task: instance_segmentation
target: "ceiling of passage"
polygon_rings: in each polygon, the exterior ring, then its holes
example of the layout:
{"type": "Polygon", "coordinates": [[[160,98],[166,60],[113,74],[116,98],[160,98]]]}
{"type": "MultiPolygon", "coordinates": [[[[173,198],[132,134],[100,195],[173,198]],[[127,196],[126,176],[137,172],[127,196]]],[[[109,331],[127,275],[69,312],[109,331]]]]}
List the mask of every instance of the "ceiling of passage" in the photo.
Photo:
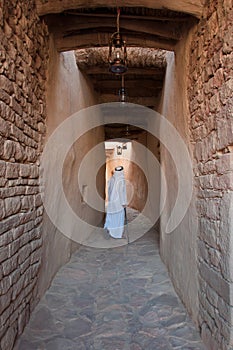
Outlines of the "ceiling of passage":
{"type": "MultiPolygon", "coordinates": [[[[145,105],[152,108],[157,106],[163,85],[166,68],[166,51],[174,51],[176,45],[182,37],[184,28],[193,24],[201,17],[203,7],[202,0],[195,1],[187,0],[141,0],[136,1],[128,0],[124,1],[80,0],[36,0],[38,12],[44,19],[48,26],[49,30],[53,35],[56,47],[59,52],[70,50],[76,50],[76,58],[79,68],[91,78],[95,91],[100,95],[100,102],[118,101],[118,92],[121,86],[121,77],[109,72],[107,62],[109,41],[111,36],[116,30],[117,7],[121,8],[120,23],[120,31],[127,45],[128,70],[125,76],[125,86],[127,94],[127,101],[145,105]]],[[[120,127],[113,130],[120,130],[120,127]]]]}

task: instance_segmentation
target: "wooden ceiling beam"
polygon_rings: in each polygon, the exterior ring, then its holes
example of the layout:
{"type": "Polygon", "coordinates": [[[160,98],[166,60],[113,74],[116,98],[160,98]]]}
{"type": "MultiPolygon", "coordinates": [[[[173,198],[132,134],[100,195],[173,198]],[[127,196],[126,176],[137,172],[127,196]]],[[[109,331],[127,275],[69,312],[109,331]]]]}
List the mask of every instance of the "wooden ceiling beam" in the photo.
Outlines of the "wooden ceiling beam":
{"type": "MultiPolygon", "coordinates": [[[[161,87],[155,87],[150,89],[144,88],[146,87],[141,87],[141,85],[138,86],[133,89],[128,89],[128,91],[126,87],[126,93],[129,98],[140,97],[157,97],[161,90],[161,87]]],[[[118,92],[120,87],[119,88],[115,87],[107,88],[104,86],[100,87],[95,91],[101,94],[105,94],[106,95],[115,93],[116,96],[118,96],[118,92]]]]}
{"type": "MultiPolygon", "coordinates": [[[[136,67],[132,67],[128,66],[128,69],[126,75],[126,80],[128,75],[142,76],[146,76],[157,77],[162,79],[164,77],[165,69],[166,68],[158,68],[136,67]]],[[[91,66],[93,67],[86,66],[82,66],[81,65],[80,70],[86,73],[87,75],[92,76],[108,74],[111,76],[113,75],[108,71],[109,67],[107,63],[105,66],[91,66]]]]}
{"type": "MultiPolygon", "coordinates": [[[[125,81],[125,88],[132,89],[137,89],[138,85],[142,88],[150,89],[154,90],[161,89],[163,86],[163,80],[159,80],[145,79],[135,79],[131,80],[125,81]]],[[[107,89],[119,89],[121,86],[121,80],[110,80],[112,79],[104,80],[98,80],[94,79],[93,82],[95,90],[96,89],[102,89],[100,88],[107,89]]]]}
{"type": "MultiPolygon", "coordinates": [[[[55,44],[56,47],[59,52],[80,49],[80,48],[101,47],[105,47],[109,45],[110,34],[106,32],[102,32],[98,33],[93,32],[93,33],[84,34],[80,35],[71,35],[64,38],[59,36],[54,36],[55,44]]],[[[128,34],[126,39],[127,41],[127,46],[150,48],[161,49],[170,51],[174,51],[175,46],[177,43],[177,41],[172,39],[168,40],[159,38],[155,36],[142,34],[128,34]]]]}
{"type": "MultiPolygon", "coordinates": [[[[151,107],[152,106],[156,108],[157,108],[158,104],[159,104],[159,100],[158,96],[149,96],[151,97],[146,96],[142,97],[138,96],[134,97],[130,96],[127,95],[127,102],[151,107]]],[[[108,93],[104,93],[100,95],[99,94],[98,102],[101,103],[115,102],[119,102],[119,96],[110,92],[112,93],[106,94],[108,93]]]]}
{"type": "MultiPolygon", "coordinates": [[[[131,20],[132,19],[140,20],[155,21],[159,21],[178,22],[184,22],[188,20],[190,20],[190,15],[180,17],[176,16],[173,17],[169,16],[161,16],[159,15],[155,16],[147,15],[149,16],[143,15],[127,15],[122,13],[120,16],[120,21],[123,19],[131,20]]],[[[102,18],[102,19],[107,17],[109,18],[116,19],[116,14],[112,14],[108,13],[109,14],[103,13],[84,13],[77,11],[78,12],[72,11],[65,11],[64,14],[68,14],[73,15],[88,17],[98,17],[102,18]]]]}
{"type": "MultiPolygon", "coordinates": [[[[116,31],[116,22],[106,16],[103,21],[103,18],[79,16],[73,15],[52,15],[46,17],[46,23],[48,24],[50,32],[57,36],[61,37],[65,37],[73,34],[73,33],[81,35],[84,31],[86,34],[95,32],[108,31],[110,35],[116,31]]],[[[127,42],[127,32],[129,31],[137,33],[143,33],[146,35],[153,35],[158,36],[162,38],[172,39],[178,41],[181,37],[181,31],[182,25],[173,23],[171,26],[166,23],[158,23],[145,20],[135,20],[121,19],[120,26],[120,30],[122,33],[126,33],[126,38],[124,38],[127,42]]]]}
{"type": "Polygon", "coordinates": [[[205,2],[201,0],[175,0],[177,1],[171,0],[118,0],[117,2],[114,0],[109,0],[107,3],[106,0],[93,0],[91,1],[83,0],[36,0],[37,11],[40,16],[53,13],[60,13],[68,10],[75,9],[87,8],[116,7],[144,7],[154,9],[165,9],[175,11],[182,12],[193,15],[198,18],[201,18],[205,2]]]}

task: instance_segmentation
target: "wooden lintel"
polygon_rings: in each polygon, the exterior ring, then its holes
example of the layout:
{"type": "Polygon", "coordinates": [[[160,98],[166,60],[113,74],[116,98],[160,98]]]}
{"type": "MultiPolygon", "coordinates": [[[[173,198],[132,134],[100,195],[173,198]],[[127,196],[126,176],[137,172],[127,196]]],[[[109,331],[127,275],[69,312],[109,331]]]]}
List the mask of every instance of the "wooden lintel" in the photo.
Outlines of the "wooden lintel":
{"type": "MultiPolygon", "coordinates": [[[[142,67],[138,68],[128,66],[127,75],[144,76],[148,76],[162,78],[165,72],[165,68],[142,67]]],[[[98,66],[92,67],[87,66],[85,67],[83,66],[79,69],[81,70],[87,74],[91,76],[101,75],[109,73],[108,72],[108,65],[104,66],[103,68],[103,66],[99,67],[98,66]]]]}
{"type": "MultiPolygon", "coordinates": [[[[145,89],[147,88],[140,86],[138,86],[133,89],[127,89],[126,87],[126,93],[129,98],[140,97],[157,97],[160,92],[163,89],[160,87],[154,87],[153,89],[151,88],[145,89]]],[[[97,93],[109,95],[107,94],[115,94],[116,96],[120,96],[118,94],[120,86],[119,87],[111,87],[107,88],[103,86],[102,87],[98,87],[96,90],[97,93]]]]}
{"type": "Polygon", "coordinates": [[[75,9],[87,8],[110,7],[144,7],[154,9],[166,9],[179,12],[183,12],[194,16],[201,19],[205,2],[201,0],[194,0],[196,1],[188,0],[155,0],[118,0],[116,4],[116,0],[108,0],[108,2],[105,0],[94,0],[90,1],[82,0],[36,0],[37,11],[39,15],[44,15],[54,13],[60,13],[68,10],[75,9]]]}
{"type": "MultiPolygon", "coordinates": [[[[100,47],[104,47],[108,46],[110,37],[110,33],[92,33],[90,34],[86,34],[69,36],[64,38],[55,36],[55,43],[56,47],[59,52],[79,49],[81,48],[100,47]]],[[[161,39],[157,37],[142,35],[127,35],[127,46],[150,48],[162,49],[170,51],[174,51],[175,46],[177,41],[170,39],[171,40],[161,39]]]]}
{"type": "MultiPolygon", "coordinates": [[[[157,107],[159,103],[159,99],[158,96],[146,97],[147,96],[142,97],[138,96],[134,97],[130,96],[127,96],[127,100],[128,102],[146,106],[152,106],[157,107]]],[[[119,102],[119,96],[115,94],[111,93],[107,94],[103,94],[99,95],[98,102],[101,103],[115,102],[119,102]]]]}
{"type": "MultiPolygon", "coordinates": [[[[176,16],[175,17],[167,16],[160,16],[162,15],[155,16],[147,15],[149,16],[141,15],[126,15],[122,13],[120,17],[122,19],[132,20],[133,19],[140,20],[155,21],[159,21],[178,22],[184,22],[188,20],[190,20],[190,15],[180,17],[176,16]]],[[[106,18],[106,17],[115,19],[116,18],[116,14],[112,14],[110,13],[106,15],[106,13],[86,13],[71,11],[66,11],[63,13],[67,14],[80,16],[87,17],[93,17],[106,18]]]]}
{"type": "MultiPolygon", "coordinates": [[[[116,29],[116,23],[112,19],[107,17],[103,19],[102,17],[91,17],[68,15],[52,15],[46,17],[46,23],[48,24],[50,31],[57,36],[62,37],[68,36],[73,33],[80,34],[85,31],[86,34],[91,33],[91,35],[93,31],[99,32],[103,31],[104,28],[109,30],[110,36],[116,29]]],[[[134,20],[121,19],[120,26],[122,33],[129,31],[137,33],[143,33],[147,35],[153,35],[168,39],[179,40],[181,37],[181,28],[180,24],[172,23],[172,25],[168,25],[167,23],[160,22],[160,23],[143,20],[134,20]]]]}
{"type": "MultiPolygon", "coordinates": [[[[125,88],[132,89],[137,89],[140,85],[140,88],[152,89],[153,90],[161,89],[163,85],[163,80],[143,79],[142,77],[141,79],[125,80],[125,88]]],[[[121,87],[121,80],[113,80],[109,78],[108,80],[95,80],[94,78],[93,82],[95,89],[117,89],[121,87]]]]}

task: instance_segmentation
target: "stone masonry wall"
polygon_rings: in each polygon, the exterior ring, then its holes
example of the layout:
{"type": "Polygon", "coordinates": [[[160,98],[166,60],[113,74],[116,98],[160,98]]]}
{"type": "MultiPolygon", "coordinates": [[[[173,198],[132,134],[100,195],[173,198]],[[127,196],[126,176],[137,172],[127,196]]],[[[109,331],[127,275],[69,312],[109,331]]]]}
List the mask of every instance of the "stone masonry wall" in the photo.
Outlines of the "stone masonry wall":
{"type": "Polygon", "coordinates": [[[44,87],[46,75],[47,37],[46,29],[37,16],[33,0],[26,1],[0,0],[0,40],[1,44],[0,57],[0,176],[0,318],[0,350],[11,350],[17,335],[21,334],[30,313],[35,304],[38,273],[41,263],[41,248],[42,244],[41,231],[41,225],[43,209],[39,189],[39,162],[45,130],[45,116],[44,87]]]}
{"type": "Polygon", "coordinates": [[[233,302],[232,297],[232,238],[231,225],[233,190],[233,83],[233,17],[232,2],[227,0],[221,1],[212,0],[206,6],[205,19],[201,20],[193,37],[190,56],[189,96],[191,117],[190,126],[194,148],[196,186],[198,195],[197,206],[199,221],[198,253],[199,261],[200,288],[199,297],[200,304],[199,323],[203,340],[211,350],[232,349],[233,344],[232,333],[233,322],[232,317],[233,302]]]}

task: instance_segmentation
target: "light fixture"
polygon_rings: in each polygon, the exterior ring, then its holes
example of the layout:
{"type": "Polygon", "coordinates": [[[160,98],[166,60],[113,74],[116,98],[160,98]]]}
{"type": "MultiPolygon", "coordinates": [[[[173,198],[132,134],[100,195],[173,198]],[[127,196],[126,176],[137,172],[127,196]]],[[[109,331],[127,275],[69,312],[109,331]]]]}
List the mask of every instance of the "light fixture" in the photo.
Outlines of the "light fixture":
{"type": "Polygon", "coordinates": [[[117,155],[122,155],[122,148],[119,144],[117,147],[117,155]]]}
{"type": "Polygon", "coordinates": [[[120,10],[118,7],[117,12],[117,31],[111,35],[111,37],[109,45],[109,52],[108,61],[110,66],[109,68],[110,72],[114,73],[115,74],[122,74],[126,72],[127,70],[127,60],[126,43],[122,38],[119,27],[120,10]]]}
{"type": "Polygon", "coordinates": [[[122,75],[121,83],[121,87],[119,91],[119,101],[123,103],[127,102],[126,101],[126,96],[127,98],[126,93],[124,79],[124,75],[122,75]]]}

